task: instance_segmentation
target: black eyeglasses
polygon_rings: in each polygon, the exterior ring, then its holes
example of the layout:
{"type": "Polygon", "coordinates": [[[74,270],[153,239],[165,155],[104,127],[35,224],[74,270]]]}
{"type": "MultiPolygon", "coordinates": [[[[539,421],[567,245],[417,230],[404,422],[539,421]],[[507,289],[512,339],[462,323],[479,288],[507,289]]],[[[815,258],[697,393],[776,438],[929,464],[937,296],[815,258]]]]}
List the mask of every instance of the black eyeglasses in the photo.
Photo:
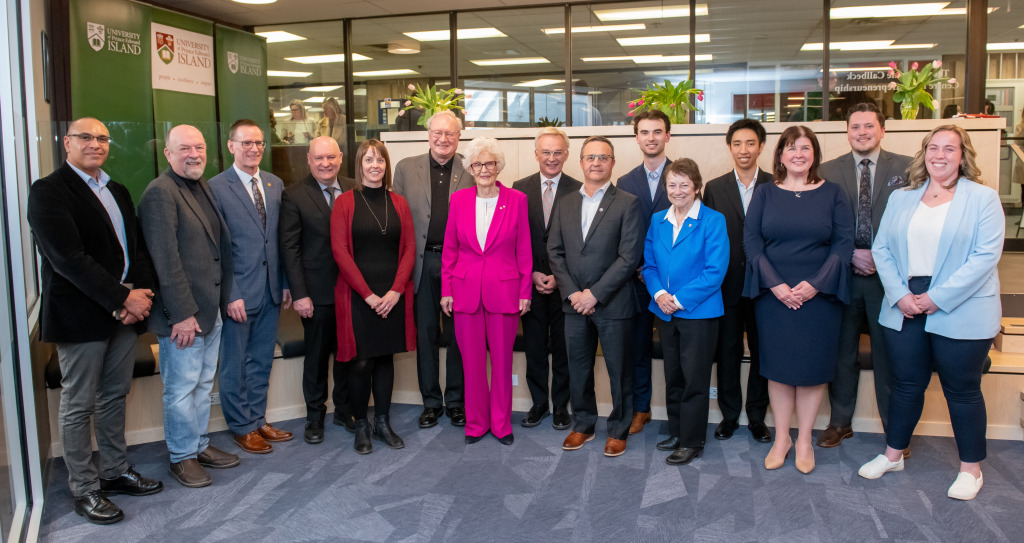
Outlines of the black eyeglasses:
{"type": "Polygon", "coordinates": [[[94,140],[101,144],[109,144],[112,139],[108,136],[103,135],[99,136],[93,136],[92,134],[84,133],[77,133],[73,134],[67,134],[68,137],[74,137],[80,139],[84,143],[90,143],[94,141],[94,140]]]}
{"type": "Polygon", "coordinates": [[[265,141],[254,141],[248,140],[244,141],[234,140],[230,140],[240,144],[241,144],[242,148],[247,150],[252,148],[255,144],[255,146],[260,149],[264,149],[268,143],[265,141]]]}
{"type": "Polygon", "coordinates": [[[488,170],[495,170],[497,167],[497,161],[489,161],[482,163],[478,162],[470,164],[471,169],[476,172],[480,172],[485,168],[488,170]]]}

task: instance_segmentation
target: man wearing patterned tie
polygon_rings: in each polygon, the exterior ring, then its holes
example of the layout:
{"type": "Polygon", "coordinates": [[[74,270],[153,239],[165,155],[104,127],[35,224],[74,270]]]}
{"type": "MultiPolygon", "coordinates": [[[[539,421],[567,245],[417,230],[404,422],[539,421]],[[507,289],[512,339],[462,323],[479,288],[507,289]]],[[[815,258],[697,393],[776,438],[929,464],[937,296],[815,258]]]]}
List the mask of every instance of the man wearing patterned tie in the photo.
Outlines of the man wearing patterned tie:
{"type": "Polygon", "coordinates": [[[891,192],[907,185],[907,171],[912,157],[890,153],[880,148],[885,132],[885,117],[874,104],[862,103],[849,108],[847,120],[848,138],[852,151],[822,165],[820,171],[825,180],[839,184],[845,191],[856,219],[855,250],[853,254],[849,304],[844,307],[838,349],[836,379],[828,386],[831,411],[830,424],[816,442],[819,447],[834,447],[853,435],[852,419],[855,408],[860,372],[857,363],[860,335],[866,321],[871,340],[871,352],[877,405],[883,427],[887,424],[888,403],[892,378],[883,341],[882,327],[877,323],[883,296],[883,289],[875,269],[870,249],[891,192]]]}
{"type": "Polygon", "coordinates": [[[231,124],[227,146],[234,158],[232,166],[209,181],[214,203],[224,218],[230,234],[234,274],[222,335],[219,375],[219,388],[224,417],[237,445],[247,452],[259,454],[272,452],[271,442],[292,440],[292,433],[273,428],[265,419],[269,379],[274,353],[280,305],[289,306],[291,301],[290,291],[284,285],[279,263],[278,222],[284,183],[276,175],[258,169],[267,143],[255,121],[244,119],[231,124]]]}

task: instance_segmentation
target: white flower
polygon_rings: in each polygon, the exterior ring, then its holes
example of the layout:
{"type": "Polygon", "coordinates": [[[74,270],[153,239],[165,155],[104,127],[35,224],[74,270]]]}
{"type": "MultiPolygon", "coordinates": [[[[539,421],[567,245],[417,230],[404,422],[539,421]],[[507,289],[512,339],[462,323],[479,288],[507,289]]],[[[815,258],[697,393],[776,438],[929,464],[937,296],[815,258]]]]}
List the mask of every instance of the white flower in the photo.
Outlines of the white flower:
{"type": "Polygon", "coordinates": [[[941,60],[936,60],[931,64],[933,65],[933,69],[937,69],[941,68],[942,64],[941,60]]]}
{"type": "Polygon", "coordinates": [[[410,84],[406,87],[410,90],[415,90],[415,86],[412,84],[410,84]]]}

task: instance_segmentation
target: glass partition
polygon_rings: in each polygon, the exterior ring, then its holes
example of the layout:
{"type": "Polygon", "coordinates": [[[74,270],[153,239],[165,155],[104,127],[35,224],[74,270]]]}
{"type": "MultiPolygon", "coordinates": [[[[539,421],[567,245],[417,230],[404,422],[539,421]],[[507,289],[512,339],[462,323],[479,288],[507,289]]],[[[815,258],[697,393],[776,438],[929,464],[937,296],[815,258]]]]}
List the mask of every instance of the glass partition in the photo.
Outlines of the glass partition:
{"type": "Polygon", "coordinates": [[[1024,228],[1022,224],[1022,212],[1024,201],[1024,102],[1024,42],[1018,41],[1024,31],[1024,0],[1008,0],[989,4],[998,9],[990,10],[988,21],[988,60],[985,98],[992,104],[993,114],[1005,118],[1007,123],[1003,144],[1000,150],[1000,168],[999,191],[1006,215],[1006,231],[1007,245],[1015,244],[1016,248],[1024,238],[1024,228]]]}

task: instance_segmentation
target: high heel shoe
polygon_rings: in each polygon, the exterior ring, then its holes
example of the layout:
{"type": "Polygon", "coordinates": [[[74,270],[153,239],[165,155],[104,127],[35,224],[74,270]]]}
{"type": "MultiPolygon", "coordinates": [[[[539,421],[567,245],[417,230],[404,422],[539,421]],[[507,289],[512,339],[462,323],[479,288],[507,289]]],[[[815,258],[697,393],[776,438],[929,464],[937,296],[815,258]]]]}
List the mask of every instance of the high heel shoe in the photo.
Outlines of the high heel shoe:
{"type": "Polygon", "coordinates": [[[815,461],[813,448],[812,448],[809,460],[802,459],[798,456],[795,460],[796,467],[801,473],[805,474],[809,474],[814,470],[815,466],[815,461]]]}
{"type": "Polygon", "coordinates": [[[781,459],[774,455],[775,447],[773,446],[768,455],[765,457],[764,464],[766,470],[774,470],[782,467],[788,457],[789,451],[792,446],[792,443],[790,443],[781,459]]]}

